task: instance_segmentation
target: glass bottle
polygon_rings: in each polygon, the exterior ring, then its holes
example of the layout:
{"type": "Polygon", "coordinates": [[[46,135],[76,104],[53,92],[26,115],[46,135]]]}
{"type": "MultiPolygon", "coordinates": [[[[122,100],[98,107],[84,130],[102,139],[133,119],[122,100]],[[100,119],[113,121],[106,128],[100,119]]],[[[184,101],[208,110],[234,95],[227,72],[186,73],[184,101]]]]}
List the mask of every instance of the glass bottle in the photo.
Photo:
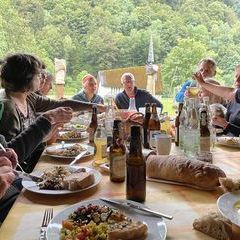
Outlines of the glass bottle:
{"type": "Polygon", "coordinates": [[[122,182],[125,180],[126,164],[126,149],[121,138],[121,133],[120,133],[122,126],[121,127],[122,123],[121,120],[114,120],[113,133],[113,141],[111,146],[110,147],[109,155],[110,167],[110,180],[114,182],[122,182]]]}
{"type": "Polygon", "coordinates": [[[180,149],[184,150],[184,139],[186,132],[187,125],[188,121],[188,111],[187,113],[188,105],[188,99],[185,99],[184,103],[179,119],[180,124],[179,127],[179,143],[180,149]]]}
{"type": "Polygon", "coordinates": [[[193,158],[191,157],[195,157],[195,156],[198,151],[199,145],[199,123],[198,116],[196,108],[196,103],[194,98],[190,98],[189,101],[189,111],[188,116],[189,114],[188,123],[188,124],[186,128],[184,139],[184,151],[188,157],[193,158]]]}
{"type": "Polygon", "coordinates": [[[128,111],[137,111],[135,99],[135,96],[131,96],[129,99],[129,106],[128,111]]]}
{"type": "Polygon", "coordinates": [[[97,128],[94,141],[96,146],[96,151],[94,165],[99,165],[104,163],[107,162],[107,136],[104,125],[103,124],[99,124],[97,128]]]}
{"type": "Polygon", "coordinates": [[[115,118],[115,112],[113,104],[113,100],[112,97],[109,97],[108,105],[105,113],[105,125],[107,136],[107,146],[110,146],[112,142],[113,127],[113,123],[115,118]]]}
{"type": "Polygon", "coordinates": [[[200,133],[200,152],[210,152],[210,146],[211,146],[209,125],[208,116],[208,107],[205,102],[204,102],[202,106],[199,111],[200,133]]]}
{"type": "Polygon", "coordinates": [[[178,113],[175,120],[175,145],[178,146],[179,146],[180,138],[179,132],[180,122],[180,117],[183,106],[183,103],[179,103],[178,109],[178,113]]]}
{"type": "Polygon", "coordinates": [[[151,117],[150,117],[148,126],[149,132],[149,140],[150,146],[151,148],[155,148],[155,136],[160,134],[160,127],[161,127],[159,118],[157,112],[157,108],[155,103],[153,103],[152,106],[152,110],[151,117]]]}
{"type": "Polygon", "coordinates": [[[126,164],[127,162],[127,176],[126,191],[127,199],[139,202],[144,202],[146,197],[146,163],[142,153],[141,136],[141,131],[140,126],[132,126],[131,129],[131,137],[129,155],[128,153],[126,164]]]}
{"type": "Polygon", "coordinates": [[[146,103],[145,106],[145,114],[143,124],[143,144],[144,148],[150,149],[148,148],[150,148],[149,141],[149,133],[148,128],[149,122],[151,115],[151,110],[150,103],[146,103]]]}
{"type": "Polygon", "coordinates": [[[95,151],[96,149],[96,147],[94,141],[94,137],[97,127],[98,122],[97,119],[97,106],[95,105],[93,105],[92,110],[92,116],[91,121],[88,128],[89,138],[89,145],[94,147],[95,151]]]}

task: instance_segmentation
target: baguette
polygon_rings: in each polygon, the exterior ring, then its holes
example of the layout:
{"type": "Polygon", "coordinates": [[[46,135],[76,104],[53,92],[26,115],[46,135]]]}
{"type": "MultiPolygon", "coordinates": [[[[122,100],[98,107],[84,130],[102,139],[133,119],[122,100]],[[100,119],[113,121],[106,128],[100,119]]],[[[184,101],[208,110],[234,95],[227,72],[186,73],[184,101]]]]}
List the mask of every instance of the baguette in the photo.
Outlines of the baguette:
{"type": "Polygon", "coordinates": [[[198,219],[195,219],[193,223],[193,228],[214,238],[220,240],[231,240],[232,238],[232,229],[231,222],[220,214],[220,213],[211,212],[208,214],[198,219]]]}
{"type": "Polygon", "coordinates": [[[240,179],[224,178],[219,178],[219,181],[221,186],[225,192],[232,192],[239,191],[240,189],[240,179]]]}
{"type": "Polygon", "coordinates": [[[168,156],[154,156],[152,155],[148,157],[146,165],[147,176],[151,178],[157,178],[165,180],[175,181],[177,182],[189,184],[206,189],[212,189],[219,186],[219,177],[226,177],[225,173],[218,167],[212,164],[196,160],[190,160],[185,157],[181,156],[172,155],[168,156]]]}

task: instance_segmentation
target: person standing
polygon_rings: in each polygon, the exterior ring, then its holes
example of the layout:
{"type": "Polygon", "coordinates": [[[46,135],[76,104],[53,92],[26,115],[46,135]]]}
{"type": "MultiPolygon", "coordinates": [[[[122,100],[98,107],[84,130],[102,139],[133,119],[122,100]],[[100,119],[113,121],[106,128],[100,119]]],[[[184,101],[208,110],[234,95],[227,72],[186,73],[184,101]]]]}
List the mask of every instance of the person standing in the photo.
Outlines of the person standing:
{"type": "Polygon", "coordinates": [[[145,107],[145,103],[156,103],[157,107],[161,107],[161,112],[163,109],[163,104],[157,99],[153,96],[147,91],[142,89],[137,88],[135,78],[133,74],[131,73],[124,73],[121,78],[121,82],[123,86],[123,92],[117,94],[115,101],[116,104],[119,109],[127,109],[129,108],[129,104],[130,98],[135,97],[135,102],[137,110],[141,107],[145,107]]]}

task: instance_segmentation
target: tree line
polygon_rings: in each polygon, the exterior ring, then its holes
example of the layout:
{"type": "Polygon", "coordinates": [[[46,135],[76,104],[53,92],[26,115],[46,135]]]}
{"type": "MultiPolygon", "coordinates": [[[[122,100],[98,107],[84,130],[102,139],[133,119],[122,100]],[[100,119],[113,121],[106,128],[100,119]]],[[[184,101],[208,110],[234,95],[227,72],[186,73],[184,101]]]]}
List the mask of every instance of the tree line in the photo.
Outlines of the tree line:
{"type": "Polygon", "coordinates": [[[86,71],[96,75],[99,70],[142,65],[146,64],[149,41],[151,34],[153,38],[155,63],[161,64],[162,79],[164,84],[163,95],[171,94],[169,90],[190,78],[192,74],[196,69],[196,65],[201,58],[209,56],[217,60],[218,70],[217,79],[227,85],[231,85],[233,81],[233,72],[235,65],[240,63],[240,4],[238,0],[79,0],[0,0],[0,57],[3,58],[6,54],[20,51],[33,53],[40,57],[45,62],[49,69],[53,71],[53,58],[65,58],[67,62],[67,86],[71,88],[78,88],[80,75],[86,71]]]}

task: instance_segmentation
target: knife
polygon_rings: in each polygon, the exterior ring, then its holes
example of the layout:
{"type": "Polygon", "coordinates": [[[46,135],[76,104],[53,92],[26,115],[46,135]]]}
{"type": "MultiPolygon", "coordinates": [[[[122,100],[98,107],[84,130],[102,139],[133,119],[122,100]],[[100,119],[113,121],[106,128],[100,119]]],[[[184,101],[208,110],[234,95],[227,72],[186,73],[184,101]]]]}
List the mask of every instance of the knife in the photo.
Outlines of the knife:
{"type": "Polygon", "coordinates": [[[152,210],[146,207],[140,206],[137,205],[132,203],[133,202],[124,201],[126,202],[121,202],[114,200],[106,198],[100,198],[100,200],[110,203],[117,204],[115,205],[120,205],[125,207],[129,207],[142,211],[150,213],[155,216],[156,216],[168,219],[168,220],[172,220],[173,218],[172,216],[168,215],[158,212],[152,210]]]}
{"type": "Polygon", "coordinates": [[[35,182],[39,182],[43,181],[43,178],[35,175],[30,174],[20,171],[14,170],[14,171],[19,177],[24,179],[29,180],[29,179],[35,182]]]}
{"type": "Polygon", "coordinates": [[[77,161],[85,155],[88,151],[86,150],[82,152],[77,155],[74,159],[69,165],[70,166],[74,165],[77,161]]]}

